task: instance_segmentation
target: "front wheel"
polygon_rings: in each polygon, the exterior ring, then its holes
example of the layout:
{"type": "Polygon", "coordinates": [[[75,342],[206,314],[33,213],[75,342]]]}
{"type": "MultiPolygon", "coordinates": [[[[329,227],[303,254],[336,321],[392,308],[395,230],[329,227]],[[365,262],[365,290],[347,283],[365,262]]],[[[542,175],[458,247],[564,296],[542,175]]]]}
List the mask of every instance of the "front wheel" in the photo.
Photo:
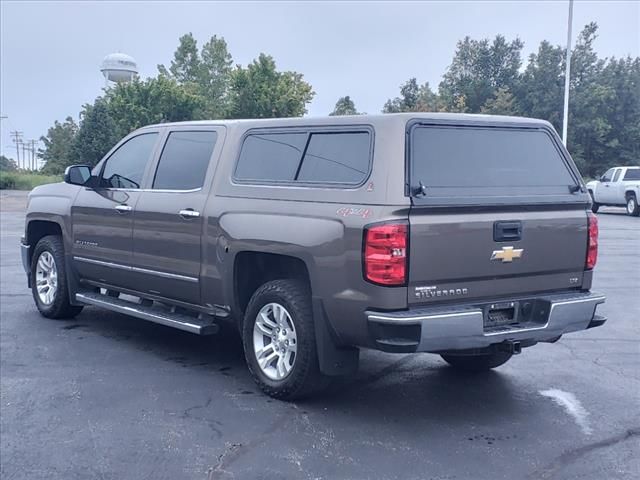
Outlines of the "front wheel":
{"type": "Polygon", "coordinates": [[[453,367],[460,370],[471,372],[483,372],[500,366],[507,362],[512,357],[512,353],[508,352],[497,351],[489,354],[471,355],[444,354],[440,356],[453,367]]]}
{"type": "Polygon", "coordinates": [[[31,263],[31,274],[32,294],[38,310],[44,317],[57,319],[74,317],[82,311],[82,306],[72,306],[69,301],[67,273],[65,269],[64,256],[64,247],[61,237],[50,235],[42,238],[35,247],[31,263]]]}
{"type": "Polygon", "coordinates": [[[597,213],[599,209],[600,205],[596,202],[592,191],[589,191],[589,194],[591,198],[592,202],[591,209],[593,213],[597,213]]]}
{"type": "Polygon", "coordinates": [[[626,210],[628,215],[633,216],[639,216],[640,214],[640,208],[636,197],[634,194],[630,194],[627,199],[626,210]]]}
{"type": "Polygon", "coordinates": [[[306,396],[327,386],[328,378],[322,375],[319,370],[309,288],[304,283],[294,280],[274,280],[264,284],[254,293],[246,309],[242,332],[245,355],[249,369],[258,386],[267,394],[277,399],[292,400],[306,396]]]}

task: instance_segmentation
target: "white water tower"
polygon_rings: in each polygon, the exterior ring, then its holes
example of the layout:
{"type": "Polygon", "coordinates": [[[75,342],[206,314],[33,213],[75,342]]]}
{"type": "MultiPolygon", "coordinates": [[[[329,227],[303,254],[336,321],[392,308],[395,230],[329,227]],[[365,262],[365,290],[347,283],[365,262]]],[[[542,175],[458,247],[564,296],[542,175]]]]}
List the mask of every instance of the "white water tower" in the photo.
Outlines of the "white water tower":
{"type": "Polygon", "coordinates": [[[112,53],[105,57],[101,65],[100,69],[105,78],[106,85],[108,88],[109,82],[123,83],[130,82],[138,73],[138,69],[136,61],[131,56],[121,53],[112,53]]]}

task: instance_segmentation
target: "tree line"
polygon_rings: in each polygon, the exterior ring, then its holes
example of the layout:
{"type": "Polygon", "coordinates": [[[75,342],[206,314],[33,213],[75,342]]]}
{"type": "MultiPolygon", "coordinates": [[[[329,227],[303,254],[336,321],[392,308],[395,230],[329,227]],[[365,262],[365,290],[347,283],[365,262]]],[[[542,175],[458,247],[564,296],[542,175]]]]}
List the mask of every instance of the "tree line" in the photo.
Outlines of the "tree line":
{"type": "MultiPolygon", "coordinates": [[[[146,124],[199,119],[292,117],[304,115],[315,93],[301,73],[278,70],[274,58],[263,53],[246,66],[235,65],[224,38],[213,36],[199,48],[196,39],[189,33],[182,36],[169,66],[159,65],[157,76],[110,87],[92,103],[83,106],[77,124],[71,116],[53,125],[42,139],[44,146],[39,153],[44,163],[43,172],[60,174],[67,165],[76,163],[95,165],[117,141],[131,131],[146,124]]],[[[477,113],[527,116],[549,120],[561,132],[566,50],[543,40],[524,65],[522,57],[523,42],[498,35],[493,39],[477,40],[467,37],[458,42],[453,58],[436,90],[412,77],[400,86],[399,95],[386,101],[382,113],[424,111],[477,113]]],[[[570,103],[568,148],[584,175],[594,176],[612,165],[637,164],[640,159],[640,58],[599,58],[593,47],[597,34],[597,24],[589,23],[579,34],[571,59],[570,103]]],[[[360,113],[351,97],[345,96],[339,99],[330,115],[356,115],[360,113]]]]}

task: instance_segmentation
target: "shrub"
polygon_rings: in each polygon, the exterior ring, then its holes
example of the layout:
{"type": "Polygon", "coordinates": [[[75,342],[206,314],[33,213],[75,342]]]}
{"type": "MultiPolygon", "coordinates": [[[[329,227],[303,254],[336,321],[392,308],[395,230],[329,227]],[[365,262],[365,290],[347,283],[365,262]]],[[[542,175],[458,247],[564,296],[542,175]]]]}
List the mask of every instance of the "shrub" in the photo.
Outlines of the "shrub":
{"type": "Polygon", "coordinates": [[[0,171],[0,189],[30,190],[40,185],[51,183],[59,182],[62,180],[60,176],[54,175],[44,175],[36,173],[16,172],[8,172],[0,171]]]}

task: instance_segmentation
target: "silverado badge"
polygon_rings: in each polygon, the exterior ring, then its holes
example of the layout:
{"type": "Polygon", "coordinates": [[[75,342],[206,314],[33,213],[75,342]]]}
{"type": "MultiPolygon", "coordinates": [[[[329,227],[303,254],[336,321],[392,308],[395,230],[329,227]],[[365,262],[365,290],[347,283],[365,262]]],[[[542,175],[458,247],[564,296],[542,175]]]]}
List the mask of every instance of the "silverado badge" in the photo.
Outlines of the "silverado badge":
{"type": "Polygon", "coordinates": [[[500,260],[504,263],[509,263],[513,261],[513,259],[521,258],[523,253],[523,249],[516,249],[512,246],[508,246],[506,247],[502,247],[502,249],[493,251],[491,256],[491,260],[500,260]]]}

